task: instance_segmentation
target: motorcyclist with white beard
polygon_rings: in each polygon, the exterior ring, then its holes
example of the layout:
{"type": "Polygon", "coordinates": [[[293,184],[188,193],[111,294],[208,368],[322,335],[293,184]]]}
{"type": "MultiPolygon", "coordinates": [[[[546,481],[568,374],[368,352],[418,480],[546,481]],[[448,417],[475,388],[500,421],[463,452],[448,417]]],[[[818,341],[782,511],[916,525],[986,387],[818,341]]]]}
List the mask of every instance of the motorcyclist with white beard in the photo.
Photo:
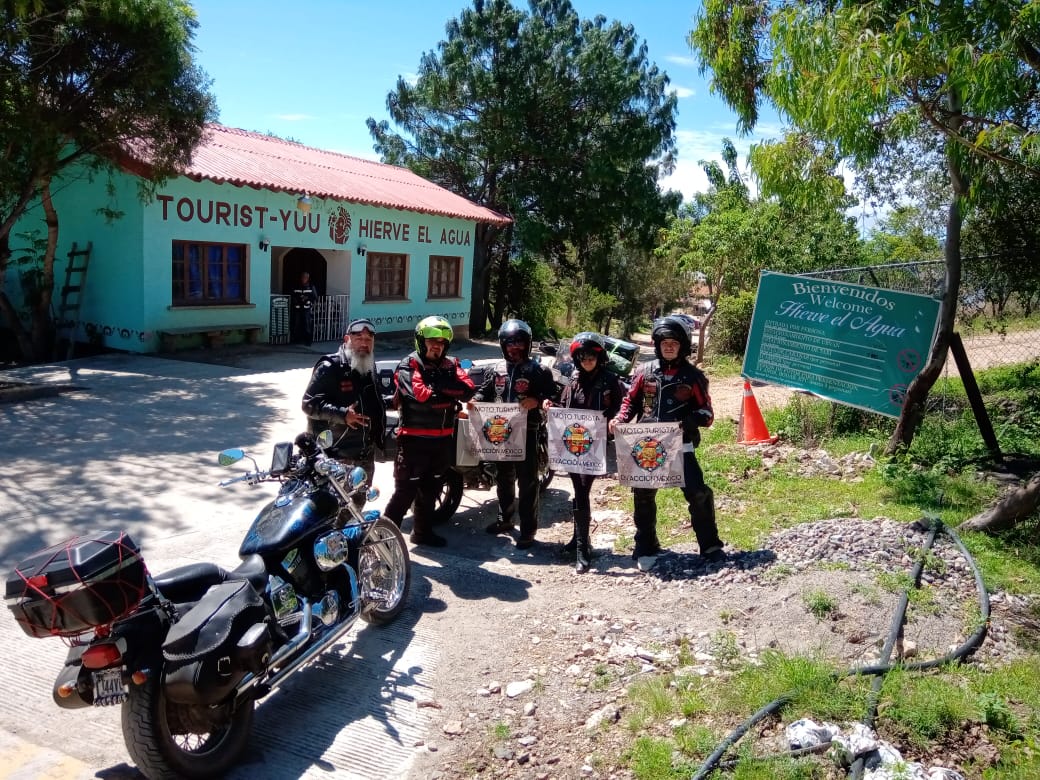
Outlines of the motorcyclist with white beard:
{"type": "MultiPolygon", "coordinates": [[[[369,319],[355,319],[348,324],[343,343],[336,353],[326,355],[317,361],[303,397],[302,408],[308,419],[308,431],[316,435],[326,429],[330,429],[335,439],[330,454],[345,465],[362,467],[367,475],[367,485],[371,485],[375,464],[374,448],[385,449],[386,413],[375,371],[374,345],[376,330],[369,319]]],[[[365,498],[363,492],[355,501],[363,505],[365,498]]]]}

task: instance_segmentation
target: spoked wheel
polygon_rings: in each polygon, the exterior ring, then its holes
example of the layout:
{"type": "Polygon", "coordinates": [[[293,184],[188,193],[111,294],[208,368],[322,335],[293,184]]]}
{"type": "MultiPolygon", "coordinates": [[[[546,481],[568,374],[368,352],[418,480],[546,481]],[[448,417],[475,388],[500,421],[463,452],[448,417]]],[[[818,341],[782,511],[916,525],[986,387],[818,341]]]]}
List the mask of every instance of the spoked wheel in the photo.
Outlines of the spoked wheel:
{"type": "Polygon", "coordinates": [[[130,757],[145,776],[153,780],[184,778],[208,778],[222,776],[235,766],[248,744],[254,713],[253,701],[242,704],[233,712],[230,705],[215,707],[177,704],[168,700],[161,687],[158,674],[141,685],[130,685],[128,698],[122,706],[121,716],[124,739],[130,757]]]}
{"type": "Polygon", "coordinates": [[[537,468],[539,489],[542,491],[546,490],[553,478],[555,472],[549,466],[549,459],[547,433],[540,432],[538,439],[538,455],[537,468]]]}
{"type": "Polygon", "coordinates": [[[403,609],[410,589],[411,573],[409,553],[402,534],[395,524],[385,517],[379,517],[369,531],[359,553],[358,570],[362,607],[361,618],[367,622],[374,624],[390,623],[403,609]]]}
{"type": "Polygon", "coordinates": [[[448,470],[444,484],[435,500],[435,507],[432,518],[434,525],[446,522],[453,517],[461,503],[464,487],[464,479],[460,472],[453,468],[448,470]]]}

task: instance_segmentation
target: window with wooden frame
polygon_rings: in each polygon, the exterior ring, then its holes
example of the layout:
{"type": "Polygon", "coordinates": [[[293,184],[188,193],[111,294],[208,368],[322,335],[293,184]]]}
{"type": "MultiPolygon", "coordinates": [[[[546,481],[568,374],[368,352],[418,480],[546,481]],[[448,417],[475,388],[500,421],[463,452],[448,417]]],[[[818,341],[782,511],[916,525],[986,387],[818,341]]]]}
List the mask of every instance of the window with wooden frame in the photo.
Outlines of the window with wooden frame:
{"type": "Polygon", "coordinates": [[[172,247],[172,290],[171,301],[173,306],[187,306],[241,304],[248,303],[248,263],[246,246],[241,244],[210,243],[179,241],[174,241],[172,247]]]}
{"type": "Polygon", "coordinates": [[[443,256],[431,255],[429,263],[429,275],[428,298],[432,299],[455,298],[461,297],[461,280],[462,258],[457,256],[443,256]]]}
{"type": "Polygon", "coordinates": [[[365,300],[406,300],[407,285],[408,256],[404,254],[380,253],[369,251],[366,256],[367,261],[365,295],[365,300]]]}

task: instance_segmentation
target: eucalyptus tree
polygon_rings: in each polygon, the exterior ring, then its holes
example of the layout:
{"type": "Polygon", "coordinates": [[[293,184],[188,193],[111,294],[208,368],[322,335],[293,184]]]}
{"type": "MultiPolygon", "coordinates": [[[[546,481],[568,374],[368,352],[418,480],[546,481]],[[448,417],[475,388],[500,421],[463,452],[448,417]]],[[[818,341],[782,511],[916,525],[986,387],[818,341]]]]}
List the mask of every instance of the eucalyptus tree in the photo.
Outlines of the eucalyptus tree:
{"type": "Polygon", "coordinates": [[[967,1],[879,0],[705,0],[688,37],[704,68],[712,72],[712,87],[737,111],[742,129],[754,128],[762,101],[769,101],[797,128],[835,145],[840,156],[867,170],[888,148],[924,133],[942,143],[949,193],[944,246],[946,274],[938,334],[927,364],[908,389],[902,415],[889,443],[889,451],[909,444],[923,417],[927,395],[944,366],[953,327],[961,275],[961,229],[964,209],[973,194],[973,177],[986,162],[1034,174],[1040,165],[1040,140],[1037,136],[1037,97],[1040,86],[1040,5],[1034,0],[967,1]]]}
{"type": "Polygon", "coordinates": [[[27,356],[40,359],[49,347],[50,315],[57,222],[49,197],[50,182],[63,170],[77,164],[100,168],[109,168],[128,144],[134,144],[151,159],[151,178],[160,179],[188,160],[215,108],[204,75],[193,63],[192,37],[197,24],[194,12],[186,0],[2,0],[3,17],[0,21],[0,280],[5,278],[11,255],[11,230],[30,204],[42,197],[47,234],[28,333],[6,291],[0,289],[0,311],[27,356]]]}
{"type": "Polygon", "coordinates": [[[447,23],[445,39],[421,57],[414,85],[401,77],[386,100],[391,122],[367,119],[369,130],[384,161],[405,166],[467,198],[513,218],[514,224],[506,234],[491,226],[478,226],[475,245],[470,332],[483,333],[491,310],[489,291],[493,263],[505,260],[520,250],[566,263],[568,245],[576,249],[578,262],[585,262],[596,242],[621,230],[648,243],[679,196],[660,194],[656,181],[674,167],[675,94],[668,92],[668,77],[649,61],[647,48],[633,28],[598,16],[591,20],[580,19],[568,0],[531,0],[528,11],[519,10],[506,0],[478,0],[447,23]]]}

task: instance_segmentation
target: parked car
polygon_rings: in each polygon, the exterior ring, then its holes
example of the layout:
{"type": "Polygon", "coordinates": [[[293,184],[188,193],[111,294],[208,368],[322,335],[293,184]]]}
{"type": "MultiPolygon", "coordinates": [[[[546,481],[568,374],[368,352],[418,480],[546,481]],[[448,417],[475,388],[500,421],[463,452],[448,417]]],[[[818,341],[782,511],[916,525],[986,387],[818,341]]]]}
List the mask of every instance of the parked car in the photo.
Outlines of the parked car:
{"type": "Polygon", "coordinates": [[[677,312],[669,315],[680,320],[685,324],[690,335],[691,341],[696,341],[696,336],[697,332],[700,328],[700,321],[691,315],[681,312],[677,312]]]}

